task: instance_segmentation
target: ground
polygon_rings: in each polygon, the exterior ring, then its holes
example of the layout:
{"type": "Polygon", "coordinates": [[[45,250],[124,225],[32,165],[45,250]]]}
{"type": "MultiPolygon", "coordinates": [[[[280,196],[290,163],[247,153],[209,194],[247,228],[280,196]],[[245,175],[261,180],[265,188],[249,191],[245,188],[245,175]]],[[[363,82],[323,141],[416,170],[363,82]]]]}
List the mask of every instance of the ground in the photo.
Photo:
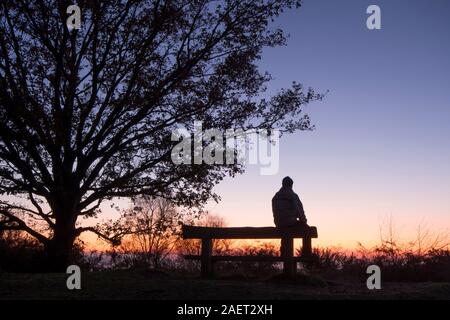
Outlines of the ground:
{"type": "Polygon", "coordinates": [[[443,299],[450,300],[450,283],[383,283],[381,290],[369,291],[364,281],[336,280],[331,281],[315,280],[286,281],[272,278],[261,281],[239,280],[202,280],[194,278],[182,278],[158,272],[137,271],[112,271],[110,272],[91,272],[82,274],[82,289],[70,291],[66,286],[66,274],[22,274],[0,273],[0,299],[184,299],[208,299],[313,299],[443,299]]]}

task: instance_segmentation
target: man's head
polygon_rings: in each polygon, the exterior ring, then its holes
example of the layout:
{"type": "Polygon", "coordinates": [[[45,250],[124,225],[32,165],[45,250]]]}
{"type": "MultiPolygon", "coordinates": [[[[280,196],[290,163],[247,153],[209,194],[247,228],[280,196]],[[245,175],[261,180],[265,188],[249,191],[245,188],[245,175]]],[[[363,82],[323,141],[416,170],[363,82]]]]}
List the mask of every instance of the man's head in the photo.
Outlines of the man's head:
{"type": "Polygon", "coordinates": [[[283,187],[287,187],[292,188],[293,184],[293,180],[288,176],[286,176],[282,181],[282,185],[283,187]]]}

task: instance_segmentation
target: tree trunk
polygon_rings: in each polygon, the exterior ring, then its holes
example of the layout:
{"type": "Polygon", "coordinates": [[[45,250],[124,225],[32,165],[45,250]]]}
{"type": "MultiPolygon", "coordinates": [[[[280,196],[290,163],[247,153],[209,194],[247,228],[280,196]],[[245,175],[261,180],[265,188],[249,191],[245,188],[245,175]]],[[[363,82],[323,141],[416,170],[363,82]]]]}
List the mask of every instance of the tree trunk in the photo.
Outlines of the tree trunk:
{"type": "Polygon", "coordinates": [[[45,247],[46,260],[45,271],[50,272],[66,272],[67,266],[69,265],[72,253],[73,245],[76,237],[74,236],[75,232],[75,226],[71,227],[72,226],[66,224],[62,226],[57,223],[54,232],[54,236],[49,241],[45,247]]]}
{"type": "Polygon", "coordinates": [[[70,235],[68,236],[59,235],[52,238],[48,243],[46,247],[46,263],[45,267],[47,272],[65,272],[69,264],[73,246],[74,240],[70,235]]]}

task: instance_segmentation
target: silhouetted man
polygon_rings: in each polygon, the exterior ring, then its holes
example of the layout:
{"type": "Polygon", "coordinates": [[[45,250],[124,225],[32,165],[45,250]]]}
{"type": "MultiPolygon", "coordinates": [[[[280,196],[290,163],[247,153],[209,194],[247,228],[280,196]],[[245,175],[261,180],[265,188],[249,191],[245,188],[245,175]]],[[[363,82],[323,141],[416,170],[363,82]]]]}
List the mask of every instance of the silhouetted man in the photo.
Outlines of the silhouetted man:
{"type": "Polygon", "coordinates": [[[272,209],[274,217],[274,222],[276,226],[281,228],[290,227],[307,227],[307,220],[304,211],[302,203],[300,200],[298,195],[292,190],[293,184],[293,180],[289,177],[285,177],[282,181],[282,186],[280,190],[276,193],[272,200],[272,209]]]}

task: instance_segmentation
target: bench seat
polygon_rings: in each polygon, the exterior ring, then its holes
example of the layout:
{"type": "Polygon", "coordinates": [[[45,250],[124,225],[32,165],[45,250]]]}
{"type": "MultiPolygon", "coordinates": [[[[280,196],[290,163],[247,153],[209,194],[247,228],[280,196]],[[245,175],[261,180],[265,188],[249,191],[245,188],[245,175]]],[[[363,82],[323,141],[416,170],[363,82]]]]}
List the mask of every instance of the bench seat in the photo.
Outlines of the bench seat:
{"type": "Polygon", "coordinates": [[[291,277],[295,274],[296,267],[296,263],[300,261],[306,262],[311,261],[312,253],[311,238],[318,238],[317,228],[312,226],[308,226],[302,229],[298,228],[255,227],[207,227],[182,225],[182,232],[183,239],[201,239],[201,255],[186,255],[185,258],[191,260],[201,260],[201,273],[204,278],[211,277],[213,273],[213,263],[219,261],[254,261],[283,262],[283,271],[286,276],[291,277]],[[230,255],[222,256],[212,256],[213,239],[281,239],[281,256],[266,256],[262,255],[252,256],[234,256],[230,255]],[[294,238],[303,238],[302,253],[300,257],[294,257],[294,238]]]}
{"type": "Polygon", "coordinates": [[[304,230],[298,229],[293,231],[289,229],[285,230],[274,227],[212,227],[190,226],[184,225],[182,230],[184,239],[209,239],[207,238],[216,239],[280,239],[284,237],[301,238],[307,237],[312,238],[317,238],[318,236],[316,227],[311,227],[303,229],[304,230]]]}

